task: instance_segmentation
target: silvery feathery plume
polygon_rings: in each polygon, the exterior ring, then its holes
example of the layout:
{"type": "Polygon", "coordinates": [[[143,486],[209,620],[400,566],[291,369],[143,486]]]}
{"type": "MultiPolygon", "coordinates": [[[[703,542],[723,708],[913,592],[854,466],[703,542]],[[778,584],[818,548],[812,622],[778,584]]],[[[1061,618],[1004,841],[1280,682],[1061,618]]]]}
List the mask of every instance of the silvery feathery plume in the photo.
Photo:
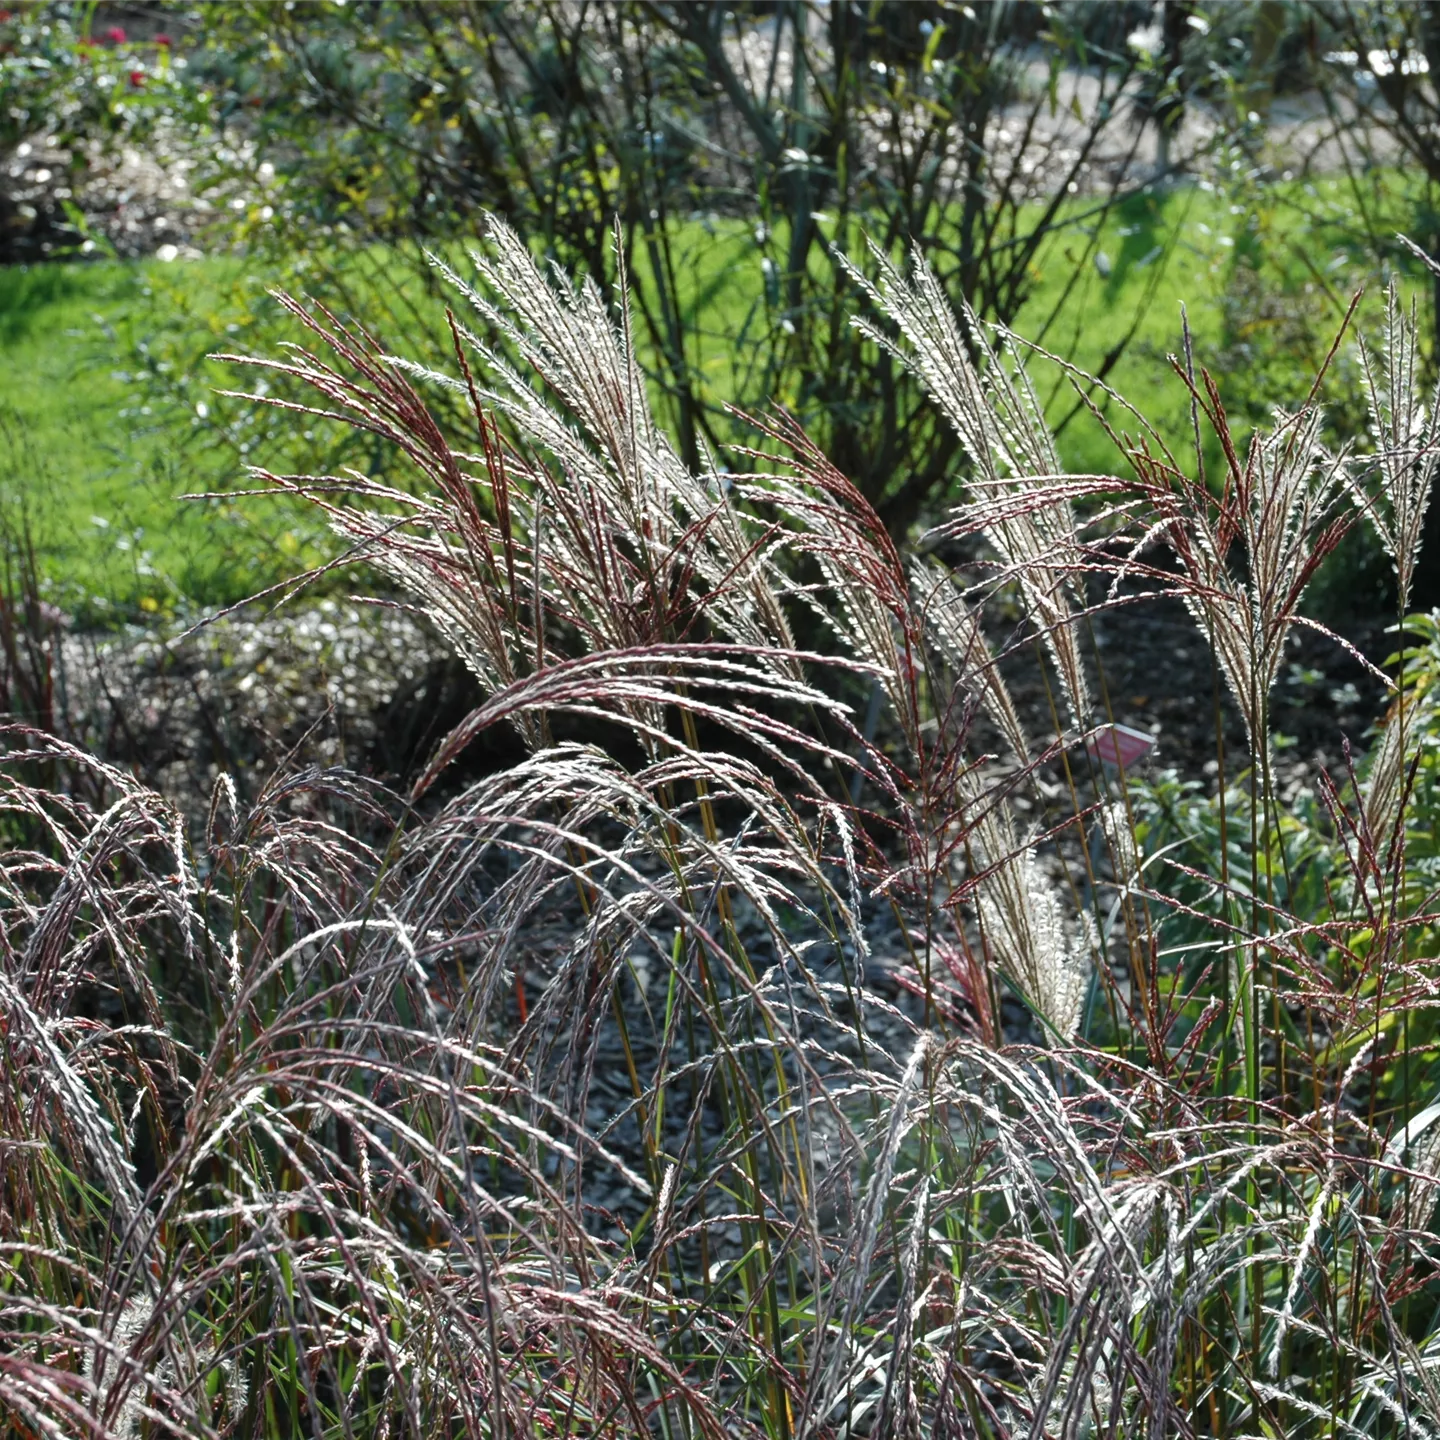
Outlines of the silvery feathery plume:
{"type": "Polygon", "coordinates": [[[875,667],[891,707],[912,751],[918,748],[921,719],[897,621],[907,599],[904,569],[898,555],[885,556],[875,552],[874,540],[833,497],[809,487],[788,483],[783,477],[767,477],[766,490],[749,492],[763,494],[788,511],[804,528],[804,544],[825,577],[829,604],[817,612],[819,619],[835,634],[852,658],[875,667]]]}
{"type": "Polygon", "coordinates": [[[986,711],[1022,765],[1030,760],[1030,748],[1023,724],[976,615],[953,578],[938,567],[916,560],[912,568],[913,583],[932,644],[958,678],[975,684],[986,711]]]}
{"type": "MultiPolygon", "coordinates": [[[[461,328],[459,333],[482,363],[486,379],[480,397],[513,420],[522,434],[561,461],[567,485],[622,532],[657,570],[693,568],[711,593],[710,617],[728,637],[762,652],[793,647],[783,612],[765,581],[764,554],[741,522],[710,456],[704,454],[702,474],[689,472],[650,412],[645,375],[632,338],[622,238],[617,227],[613,245],[620,270],[618,325],[597,285],[587,281],[572,289],[558,268],[548,278],[519,236],[495,216],[488,216],[489,250],[471,256],[482,287],[472,287],[437,257],[434,267],[513,348],[527,369],[517,371],[502,352],[461,328]],[[542,377],[548,396],[532,382],[542,377]]],[[[553,497],[554,522],[547,543],[583,575],[595,566],[587,550],[594,535],[582,517],[573,533],[566,523],[569,496],[562,490],[553,497]]],[[[593,624],[612,624],[613,598],[596,586],[601,601],[587,610],[593,624]]],[[[634,643],[635,637],[623,629],[603,637],[612,646],[634,643]]]]}
{"type": "MultiPolygon", "coordinates": [[[[1433,481],[1440,462],[1440,384],[1432,394],[1428,408],[1421,396],[1418,378],[1418,313],[1413,300],[1408,312],[1401,302],[1394,279],[1387,290],[1385,342],[1378,355],[1360,340],[1360,352],[1374,438],[1378,492],[1351,476],[1350,490],[1393,562],[1402,613],[1407,610],[1433,481]]],[[[1407,747],[1402,701],[1383,727],[1372,759],[1364,797],[1365,814],[1376,856],[1383,862],[1402,819],[1407,747]]],[[[1412,249],[1438,274],[1440,269],[1412,245],[1412,249]]]]}
{"type": "Polygon", "coordinates": [[[1270,431],[1253,434],[1243,465],[1231,449],[1231,471],[1215,517],[1203,485],[1157,486],[1151,499],[1187,576],[1179,591],[1187,608],[1209,638],[1246,725],[1252,752],[1257,754],[1265,738],[1265,709],[1292,626],[1299,620],[1299,601],[1319,566],[1347,529],[1347,518],[1337,515],[1337,503],[1347,486],[1347,457],[1329,451],[1322,442],[1323,409],[1311,404],[1296,414],[1277,411],[1270,431]],[[1229,556],[1238,540],[1245,562],[1238,573],[1229,556]]]}
{"type": "Polygon", "coordinates": [[[1071,581],[1077,554],[1075,522],[1066,491],[1055,483],[1061,479],[1061,465],[1027,374],[1018,360],[1008,372],[987,342],[978,316],[962,301],[963,332],[939,280],[921,257],[915,256],[908,281],[872,241],[869,246],[880,277],[874,283],[841,256],[852,278],[902,333],[904,347],[859,318],[851,323],[914,372],[949,420],[977,471],[963,518],[981,530],[1020,585],[1027,606],[1056,665],[1073,719],[1081,723],[1090,710],[1088,691],[1072,624],[1071,581]],[[971,346],[979,354],[983,370],[971,359],[971,346]]]}
{"type": "Polygon", "coordinates": [[[842,1395],[852,1348],[843,1341],[852,1337],[865,1306],[876,1249],[886,1222],[887,1208],[892,1202],[891,1184],[903,1144],[915,1121],[917,1094],[923,1103],[925,1063],[932,1047],[929,1033],[921,1030],[891,1100],[890,1111],[848,1251],[848,1275],[844,1281],[845,1299],[837,1328],[843,1342],[831,1347],[827,1363],[812,1370],[812,1389],[797,1426],[797,1434],[803,1437],[815,1435],[842,1395]]]}
{"type": "MultiPolygon", "coordinates": [[[[799,672],[783,604],[773,584],[771,548],[732,498],[731,487],[707,452],[692,473],[655,423],[631,329],[622,264],[616,309],[593,281],[573,286],[558,270],[545,271],[511,229],[490,217],[485,250],[473,252],[475,285],[434,256],[435,270],[478,315],[493,343],[451,318],[458,376],[377,351],[373,341],[289,299],[281,303],[342,362],[347,373],[297,347],[287,363],[232,357],[239,362],[280,369],[404,454],[425,480],[417,493],[403,493],[361,475],[351,475],[347,489],[370,504],[336,504],[331,483],[259,472],[268,484],[313,498],[340,536],[395,578],[491,694],[500,693],[550,664],[557,632],[591,653],[640,653],[695,628],[701,612],[710,634],[749,650],[754,663],[795,680],[799,672]],[[448,390],[470,407],[482,441],[479,454],[455,448],[411,384],[414,379],[448,390]]],[[[647,732],[663,722],[657,705],[630,696],[618,702],[647,732]]],[[[544,746],[543,726],[527,711],[513,717],[529,745],[544,746]]]]}
{"type": "Polygon", "coordinates": [[[1018,847],[1008,814],[994,805],[977,820],[971,842],[979,865],[986,866],[977,884],[977,902],[982,932],[993,959],[1062,1042],[1072,1039],[1079,1027],[1091,972],[1095,943],[1089,916],[1082,917],[1079,937],[1072,940],[1066,931],[1061,903],[1055,889],[1040,867],[1033,847],[1018,847]]]}
{"type": "Polygon", "coordinates": [[[1123,799],[1110,799],[1102,802],[1097,813],[1097,820],[1107,845],[1112,866],[1113,881],[1118,889],[1127,890],[1136,883],[1140,869],[1140,855],[1129,811],[1123,799]]]}
{"type": "Polygon", "coordinates": [[[1353,494],[1391,558],[1396,574],[1402,611],[1408,604],[1432,484],[1440,458],[1440,384],[1427,407],[1420,395],[1418,380],[1418,324],[1414,301],[1408,311],[1402,305],[1393,279],[1387,293],[1385,345],[1377,355],[1361,340],[1360,351],[1376,449],[1379,491],[1376,495],[1352,478],[1353,494]]]}
{"type": "Polygon", "coordinates": [[[1382,1157],[1386,1165],[1402,1166],[1411,1172],[1397,1198],[1397,1204],[1405,1208],[1408,1225],[1418,1230],[1428,1230],[1440,1193],[1440,1102],[1433,1102],[1415,1114],[1391,1136],[1382,1157]]]}
{"type": "Polygon", "coordinates": [[[116,1357],[117,1367],[110,1387],[124,1386],[124,1396],[110,1432],[117,1437],[139,1436],[149,1375],[133,1373],[139,1369],[137,1349],[154,1316],[154,1302],[148,1295],[139,1295],[127,1300],[117,1314],[105,1349],[116,1357]]]}
{"type": "Polygon", "coordinates": [[[1437,1198],[1440,1194],[1440,1127],[1431,1124],[1416,1147],[1410,1161],[1411,1168],[1426,1176],[1426,1181],[1413,1185],[1410,1198],[1410,1220],[1412,1225],[1421,1230],[1429,1229],[1437,1198]]]}
{"type": "MultiPolygon", "coordinates": [[[[173,1344],[147,1367],[142,1360],[145,1338],[157,1318],[154,1299],[147,1295],[135,1295],[126,1300],[114,1318],[109,1340],[101,1345],[104,1353],[116,1360],[110,1387],[125,1386],[124,1395],[109,1433],[120,1440],[142,1435],[148,1389],[176,1385],[173,1344]]],[[[238,1418],[248,1401],[248,1378],[240,1365],[230,1361],[219,1365],[229,1414],[238,1418]]],[[[197,1349],[201,1360],[214,1360],[214,1342],[207,1337],[197,1349]]]]}
{"type": "Polygon", "coordinates": [[[1380,732],[1378,741],[1370,759],[1370,768],[1364,787],[1364,814],[1376,860],[1383,866],[1398,826],[1403,818],[1406,772],[1406,762],[1403,730],[1398,713],[1393,710],[1380,732]]]}

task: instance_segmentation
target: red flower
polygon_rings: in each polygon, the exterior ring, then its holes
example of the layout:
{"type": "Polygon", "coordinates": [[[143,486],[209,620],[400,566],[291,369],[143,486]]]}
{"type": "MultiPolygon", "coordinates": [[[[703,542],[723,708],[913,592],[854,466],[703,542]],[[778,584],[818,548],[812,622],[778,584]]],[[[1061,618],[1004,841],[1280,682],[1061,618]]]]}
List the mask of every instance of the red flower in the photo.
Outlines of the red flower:
{"type": "Polygon", "coordinates": [[[7,9],[0,9],[0,23],[4,23],[12,18],[12,12],[7,9]]]}
{"type": "Polygon", "coordinates": [[[112,27],[105,31],[104,39],[114,44],[124,44],[126,40],[126,31],[121,27],[112,27]]]}
{"type": "Polygon", "coordinates": [[[136,69],[129,72],[129,82],[132,87],[138,88],[144,85],[145,79],[145,73],[141,70],[136,69]]]}
{"type": "Polygon", "coordinates": [[[172,37],[165,33],[159,33],[154,38],[154,43],[159,47],[169,49],[173,43],[172,37]]]}

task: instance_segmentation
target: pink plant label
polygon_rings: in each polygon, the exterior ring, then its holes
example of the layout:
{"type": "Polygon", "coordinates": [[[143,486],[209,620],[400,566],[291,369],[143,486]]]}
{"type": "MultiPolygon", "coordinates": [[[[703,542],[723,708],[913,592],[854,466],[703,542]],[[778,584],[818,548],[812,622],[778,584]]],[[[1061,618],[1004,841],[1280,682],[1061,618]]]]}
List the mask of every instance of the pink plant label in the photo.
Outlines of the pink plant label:
{"type": "Polygon", "coordinates": [[[1140,762],[1154,746],[1154,737],[1147,732],[1119,724],[1101,726],[1084,742],[1087,753],[1102,764],[1128,770],[1140,762]]]}

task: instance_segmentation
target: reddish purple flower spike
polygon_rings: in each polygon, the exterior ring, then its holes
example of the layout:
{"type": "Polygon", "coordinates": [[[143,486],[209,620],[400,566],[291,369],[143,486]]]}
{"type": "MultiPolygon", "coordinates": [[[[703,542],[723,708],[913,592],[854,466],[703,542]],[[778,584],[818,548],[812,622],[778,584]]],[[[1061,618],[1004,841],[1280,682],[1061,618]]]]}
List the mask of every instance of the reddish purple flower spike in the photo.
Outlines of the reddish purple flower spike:
{"type": "Polygon", "coordinates": [[[124,44],[127,38],[125,30],[122,27],[116,26],[106,30],[104,34],[104,39],[109,42],[117,45],[124,44]]]}
{"type": "Polygon", "coordinates": [[[129,82],[132,87],[138,88],[142,87],[145,81],[145,73],[141,70],[136,69],[129,72],[129,82]]]}
{"type": "Polygon", "coordinates": [[[168,49],[173,45],[173,39],[169,34],[161,32],[154,37],[154,42],[157,47],[168,49]]]}

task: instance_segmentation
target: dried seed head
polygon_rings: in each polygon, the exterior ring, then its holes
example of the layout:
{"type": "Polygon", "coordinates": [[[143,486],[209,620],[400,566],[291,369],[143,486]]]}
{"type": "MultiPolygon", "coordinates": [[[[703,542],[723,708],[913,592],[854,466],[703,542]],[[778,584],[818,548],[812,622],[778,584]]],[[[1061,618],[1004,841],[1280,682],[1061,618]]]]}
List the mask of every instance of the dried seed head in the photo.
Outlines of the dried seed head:
{"type": "Polygon", "coordinates": [[[1376,863],[1384,866],[1399,825],[1403,822],[1403,807],[1406,772],[1405,746],[1398,714],[1392,712],[1381,730],[1377,744],[1371,756],[1369,770],[1363,789],[1364,814],[1376,863]]]}
{"type": "Polygon", "coordinates": [[[980,878],[976,892],[982,933],[993,959],[1062,1042],[1072,1039],[1079,1027],[1091,974],[1095,940],[1087,915],[1080,923],[1080,934],[1072,940],[1066,929],[1062,907],[1053,885],[1040,868],[1033,847],[1016,851],[1009,821],[993,811],[978,824],[974,843],[978,858],[990,867],[980,878]]]}
{"type": "Polygon", "coordinates": [[[1074,583],[1080,556],[1075,523],[1054,442],[1043,421],[1043,409],[1022,363],[1013,357],[1008,368],[988,341],[978,316],[962,301],[960,319],[934,273],[920,256],[914,258],[908,281],[872,241],[870,249],[879,280],[873,282],[847,261],[851,277],[900,331],[904,346],[861,319],[854,325],[919,376],[956,431],[976,471],[970,482],[971,499],[959,514],[962,527],[983,532],[1002,560],[1005,576],[1018,582],[1032,619],[1057,668],[1072,723],[1083,725],[1092,708],[1074,629],[1074,583]]]}
{"type": "Polygon", "coordinates": [[[1440,455],[1440,386],[1435,392],[1428,407],[1420,397],[1418,379],[1419,359],[1418,324],[1415,304],[1407,311],[1399,299],[1398,281],[1392,280],[1387,293],[1385,343],[1378,356],[1361,342],[1361,357],[1374,437],[1380,494],[1373,493],[1352,476],[1351,491],[1390,556],[1396,573],[1402,612],[1407,608],[1424,530],[1424,520],[1440,455]]]}
{"type": "Polygon", "coordinates": [[[1129,889],[1138,878],[1140,869],[1140,855],[1129,811],[1123,800],[1106,800],[1099,808],[1097,819],[1105,838],[1112,866],[1114,884],[1121,889],[1129,889]]]}
{"type": "Polygon", "coordinates": [[[913,582],[933,645],[956,676],[977,686],[989,717],[999,729],[1019,762],[1026,764],[1030,759],[1030,746],[1018,712],[975,614],[953,579],[938,568],[916,560],[913,569],[913,582]]]}

